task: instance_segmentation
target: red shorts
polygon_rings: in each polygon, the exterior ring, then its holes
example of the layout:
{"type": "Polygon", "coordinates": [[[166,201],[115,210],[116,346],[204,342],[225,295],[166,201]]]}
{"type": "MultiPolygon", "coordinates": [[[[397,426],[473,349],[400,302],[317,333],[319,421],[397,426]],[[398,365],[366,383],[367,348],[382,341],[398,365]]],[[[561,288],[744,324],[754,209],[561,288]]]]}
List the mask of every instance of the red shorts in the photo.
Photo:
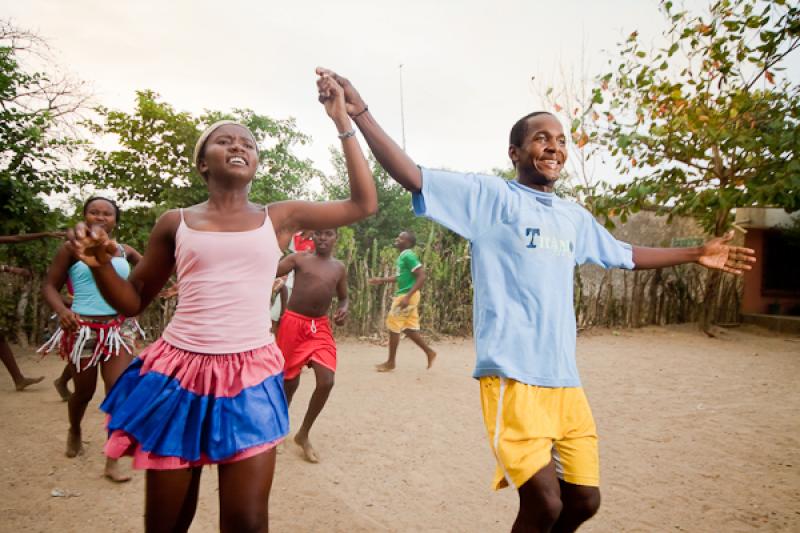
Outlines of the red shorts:
{"type": "Polygon", "coordinates": [[[336,346],[327,316],[317,317],[309,317],[290,311],[286,311],[281,318],[277,336],[277,344],[285,358],[284,379],[293,379],[299,375],[304,365],[308,365],[313,361],[335,372],[336,368],[336,346]]]}

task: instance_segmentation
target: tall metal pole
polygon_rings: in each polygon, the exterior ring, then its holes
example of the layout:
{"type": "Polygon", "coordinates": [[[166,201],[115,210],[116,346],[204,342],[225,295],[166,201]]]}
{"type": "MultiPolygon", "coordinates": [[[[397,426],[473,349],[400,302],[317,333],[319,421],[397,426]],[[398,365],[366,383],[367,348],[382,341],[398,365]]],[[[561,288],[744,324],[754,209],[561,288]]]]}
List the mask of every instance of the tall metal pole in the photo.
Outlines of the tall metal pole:
{"type": "Polygon", "coordinates": [[[400,95],[401,119],[402,143],[402,147],[405,152],[406,146],[405,128],[404,121],[404,111],[403,88],[403,83],[402,72],[403,64],[400,64],[399,67],[400,95]]]}

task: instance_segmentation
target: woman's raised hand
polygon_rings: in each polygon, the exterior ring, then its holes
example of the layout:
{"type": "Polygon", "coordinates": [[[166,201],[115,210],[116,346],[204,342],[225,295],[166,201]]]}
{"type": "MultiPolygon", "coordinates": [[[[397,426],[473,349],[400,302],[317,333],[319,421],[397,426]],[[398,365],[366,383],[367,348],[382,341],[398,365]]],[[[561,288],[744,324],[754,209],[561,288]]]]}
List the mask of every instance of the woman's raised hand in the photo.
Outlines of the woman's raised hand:
{"type": "Polygon", "coordinates": [[[118,247],[117,243],[109,237],[105,230],[101,226],[97,225],[90,227],[83,222],[79,222],[74,229],[67,230],[67,246],[75,258],[86,263],[89,267],[98,267],[110,263],[111,259],[116,255],[118,247]]]}
{"type": "Polygon", "coordinates": [[[334,120],[340,119],[345,119],[349,120],[348,110],[345,101],[344,92],[341,86],[334,78],[326,73],[321,73],[317,81],[319,96],[319,100],[325,107],[327,114],[334,120]]]}
{"type": "Polygon", "coordinates": [[[320,77],[328,77],[333,79],[343,90],[346,104],[346,112],[352,117],[360,115],[367,110],[367,106],[356,89],[352,85],[349,80],[329,69],[322,67],[317,67],[316,72],[320,77]]]}

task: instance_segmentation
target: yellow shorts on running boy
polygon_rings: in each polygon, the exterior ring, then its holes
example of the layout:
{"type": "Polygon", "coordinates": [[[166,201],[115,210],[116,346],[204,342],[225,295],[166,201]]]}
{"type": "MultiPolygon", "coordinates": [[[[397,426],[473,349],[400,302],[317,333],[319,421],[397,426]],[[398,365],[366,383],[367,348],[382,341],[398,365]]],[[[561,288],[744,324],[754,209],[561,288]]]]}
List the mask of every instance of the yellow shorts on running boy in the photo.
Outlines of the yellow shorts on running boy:
{"type": "Polygon", "coordinates": [[[493,484],[495,490],[511,485],[517,489],[553,460],[559,477],[568,483],[590,486],[599,486],[599,461],[596,428],[583,388],[552,388],[528,385],[509,379],[490,376],[480,378],[481,399],[485,423],[491,446],[497,461],[497,468],[493,484]]]}
{"type": "Polygon", "coordinates": [[[386,326],[389,331],[395,333],[400,333],[405,330],[412,330],[416,331],[420,329],[418,308],[420,300],[420,292],[416,291],[409,299],[409,305],[403,308],[398,304],[406,295],[400,295],[393,298],[391,307],[386,319],[386,326]]]}

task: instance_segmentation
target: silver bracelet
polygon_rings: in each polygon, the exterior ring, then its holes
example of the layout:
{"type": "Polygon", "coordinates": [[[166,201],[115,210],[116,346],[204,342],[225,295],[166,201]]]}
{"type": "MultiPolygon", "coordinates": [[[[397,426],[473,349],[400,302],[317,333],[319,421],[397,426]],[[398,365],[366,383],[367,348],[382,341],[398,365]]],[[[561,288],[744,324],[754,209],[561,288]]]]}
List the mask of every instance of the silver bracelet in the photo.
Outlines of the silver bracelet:
{"type": "Polygon", "coordinates": [[[355,136],[356,133],[354,129],[351,129],[351,130],[343,132],[338,134],[338,137],[343,140],[348,138],[351,137],[355,136]]]}

